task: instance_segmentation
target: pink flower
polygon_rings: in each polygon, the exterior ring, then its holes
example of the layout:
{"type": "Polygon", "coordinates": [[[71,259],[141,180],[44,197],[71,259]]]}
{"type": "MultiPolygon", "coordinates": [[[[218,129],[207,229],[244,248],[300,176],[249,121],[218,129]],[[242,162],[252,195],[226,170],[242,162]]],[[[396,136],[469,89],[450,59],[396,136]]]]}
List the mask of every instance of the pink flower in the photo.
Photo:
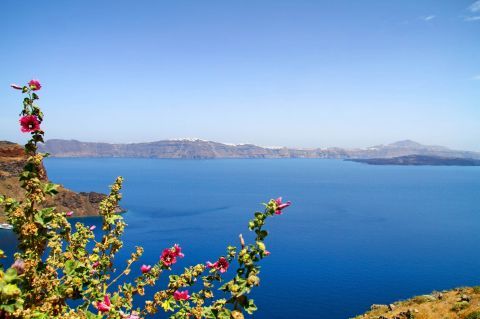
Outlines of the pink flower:
{"type": "Polygon", "coordinates": [[[122,318],[129,319],[141,319],[138,315],[131,313],[133,314],[128,315],[122,318]]]}
{"type": "Polygon", "coordinates": [[[180,251],[182,250],[180,246],[177,244],[176,243],[172,249],[176,255],[177,256],[183,258],[184,256],[184,254],[180,251]]]}
{"type": "Polygon", "coordinates": [[[222,273],[224,273],[228,270],[229,264],[226,258],[222,257],[220,257],[219,260],[212,264],[212,263],[208,261],[205,265],[209,268],[214,268],[222,273]]]}
{"type": "Polygon", "coordinates": [[[275,200],[277,207],[275,213],[275,214],[279,215],[281,214],[283,209],[288,207],[292,204],[291,203],[290,201],[285,202],[287,203],[282,203],[282,197],[280,197],[275,200]]]}
{"type": "Polygon", "coordinates": [[[69,217],[73,215],[75,213],[72,211],[70,211],[66,213],[66,216],[69,217]]]}
{"type": "Polygon", "coordinates": [[[211,261],[207,261],[206,264],[207,268],[215,268],[215,264],[210,262],[211,261]]]}
{"type": "Polygon", "coordinates": [[[25,133],[29,132],[33,132],[39,130],[40,130],[40,123],[37,117],[33,115],[27,115],[20,118],[21,131],[25,133]]]}
{"type": "Polygon", "coordinates": [[[104,301],[102,302],[97,302],[96,306],[99,311],[102,312],[108,312],[110,310],[111,306],[110,300],[108,296],[106,294],[104,297],[104,301]]]}
{"type": "Polygon", "coordinates": [[[97,228],[95,227],[97,226],[93,225],[89,227],[90,231],[94,231],[93,230],[97,228]]]}
{"type": "Polygon", "coordinates": [[[147,273],[151,270],[151,266],[150,265],[146,266],[148,265],[142,265],[140,269],[143,274],[147,273]]]}
{"type": "Polygon", "coordinates": [[[96,261],[96,262],[92,264],[93,269],[94,268],[96,268],[100,265],[99,261],[96,261]]]}
{"type": "Polygon", "coordinates": [[[35,79],[33,79],[29,81],[28,84],[31,90],[36,91],[36,90],[40,90],[42,86],[41,85],[39,81],[35,79]]]}
{"type": "Polygon", "coordinates": [[[265,256],[269,256],[271,254],[270,251],[266,250],[265,249],[264,254],[265,256]]]}
{"type": "Polygon", "coordinates": [[[11,84],[10,86],[15,89],[20,90],[24,89],[20,86],[16,84],[11,84]]]}
{"type": "Polygon", "coordinates": [[[178,301],[181,300],[188,300],[190,297],[190,295],[188,295],[188,290],[182,291],[177,290],[177,291],[174,292],[174,299],[178,301]]]}
{"type": "Polygon", "coordinates": [[[177,259],[177,257],[183,258],[185,254],[181,253],[181,248],[179,245],[175,244],[173,247],[164,249],[161,256],[160,257],[161,262],[166,266],[168,267],[176,263],[177,259]]]}

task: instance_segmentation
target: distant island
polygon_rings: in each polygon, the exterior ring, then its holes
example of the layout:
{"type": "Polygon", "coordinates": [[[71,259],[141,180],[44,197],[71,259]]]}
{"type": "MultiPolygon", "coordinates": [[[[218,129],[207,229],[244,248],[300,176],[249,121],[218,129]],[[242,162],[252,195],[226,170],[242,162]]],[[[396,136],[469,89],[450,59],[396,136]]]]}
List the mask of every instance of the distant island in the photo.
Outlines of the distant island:
{"type": "Polygon", "coordinates": [[[465,159],[480,159],[480,153],[476,152],[453,150],[440,146],[423,145],[410,140],[406,140],[386,145],[379,145],[365,148],[349,149],[335,147],[325,148],[311,148],[264,147],[251,144],[229,144],[198,139],[186,139],[166,140],[144,143],[117,144],[88,142],[73,140],[51,139],[40,145],[40,151],[49,153],[55,157],[119,157],[142,158],[189,159],[245,158],[314,158],[337,159],[373,159],[394,158],[413,155],[465,159]]]}
{"type": "Polygon", "coordinates": [[[480,166],[480,160],[476,159],[462,158],[450,158],[435,156],[413,155],[404,156],[389,158],[382,158],[360,159],[346,159],[349,161],[364,163],[371,165],[394,165],[419,166],[423,165],[442,166],[480,166]]]}

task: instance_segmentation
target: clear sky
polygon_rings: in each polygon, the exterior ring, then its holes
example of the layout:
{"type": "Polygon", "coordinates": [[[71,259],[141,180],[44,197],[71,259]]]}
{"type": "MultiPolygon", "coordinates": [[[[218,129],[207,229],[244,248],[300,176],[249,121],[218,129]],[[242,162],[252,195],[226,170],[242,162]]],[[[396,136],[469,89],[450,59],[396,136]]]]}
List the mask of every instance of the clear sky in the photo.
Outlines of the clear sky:
{"type": "Polygon", "coordinates": [[[43,84],[40,103],[46,114],[46,137],[111,142],[134,142],[187,137],[235,143],[248,142],[266,146],[330,147],[362,147],[408,139],[460,149],[480,150],[480,1],[468,0],[324,0],[222,0],[64,1],[0,0],[0,138],[20,142],[25,140],[18,127],[18,115],[21,105],[20,93],[9,88],[10,83],[22,83],[37,77],[43,84]]]}

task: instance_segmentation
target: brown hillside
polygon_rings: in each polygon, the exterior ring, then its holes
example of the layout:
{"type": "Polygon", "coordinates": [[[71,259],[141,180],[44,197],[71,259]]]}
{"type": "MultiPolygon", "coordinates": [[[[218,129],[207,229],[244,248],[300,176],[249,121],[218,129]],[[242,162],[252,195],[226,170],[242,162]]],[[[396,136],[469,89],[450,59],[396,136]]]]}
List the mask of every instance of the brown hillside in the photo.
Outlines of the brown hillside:
{"type": "MultiPolygon", "coordinates": [[[[20,200],[23,200],[23,190],[20,186],[18,176],[26,162],[26,157],[23,149],[20,145],[13,143],[4,141],[0,141],[0,194],[20,200]]],[[[45,206],[54,206],[61,211],[68,211],[73,210],[75,213],[74,217],[85,216],[93,216],[98,215],[98,206],[100,202],[106,195],[94,192],[85,193],[83,192],[77,193],[72,191],[61,186],[58,193],[53,199],[49,199],[45,206]]],[[[0,222],[5,222],[5,217],[3,211],[0,210],[0,222]]],[[[43,178],[47,179],[46,171],[43,178]]]]}
{"type": "Polygon", "coordinates": [[[401,301],[388,305],[372,305],[370,311],[352,319],[480,319],[480,286],[471,288],[458,288],[449,291],[437,292],[427,295],[417,296],[405,301],[401,301]]]}

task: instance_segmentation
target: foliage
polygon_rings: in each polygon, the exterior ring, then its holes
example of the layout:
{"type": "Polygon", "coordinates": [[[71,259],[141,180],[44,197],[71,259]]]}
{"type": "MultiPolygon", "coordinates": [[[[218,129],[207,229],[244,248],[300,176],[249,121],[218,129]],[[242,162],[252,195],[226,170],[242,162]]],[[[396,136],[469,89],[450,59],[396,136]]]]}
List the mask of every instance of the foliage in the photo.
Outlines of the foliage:
{"type": "Polygon", "coordinates": [[[461,302],[457,302],[452,306],[451,310],[457,312],[467,308],[470,306],[469,302],[465,301],[459,301],[461,302]]]}
{"type": "MultiPolygon", "coordinates": [[[[111,187],[110,194],[100,203],[99,212],[103,222],[101,238],[96,238],[92,228],[77,222],[73,227],[67,218],[73,212],[60,212],[53,207],[41,208],[47,197],[56,195],[58,186],[47,181],[42,162],[47,155],[37,152],[37,143],[43,143],[44,132],[40,127],[43,120],[43,113],[36,103],[39,98],[36,92],[42,87],[36,79],[23,86],[11,85],[24,94],[20,123],[22,132],[30,133],[31,137],[24,148],[28,158],[19,182],[25,191],[25,200],[20,201],[0,195],[0,203],[4,208],[7,218],[18,238],[18,250],[15,254],[15,263],[5,270],[0,264],[0,318],[89,318],[139,319],[161,311],[169,313],[170,318],[244,318],[244,314],[251,314],[257,309],[254,301],[247,296],[253,288],[259,285],[260,261],[268,255],[264,241],[268,233],[263,227],[267,218],[281,213],[291,202],[282,203],[281,198],[266,203],[264,212],[256,212],[254,217],[249,223],[249,229],[256,234],[255,243],[246,245],[240,234],[240,247],[228,246],[225,254],[214,263],[198,264],[184,269],[183,273],[169,275],[167,287],[154,293],[152,300],[146,300],[142,307],[134,308],[134,300],[144,295],[146,286],[155,286],[160,277],[171,270],[176,261],[184,256],[179,245],[164,249],[157,263],[140,267],[142,275],[129,282],[123,282],[124,278],[139,261],[143,253],[143,248],[137,247],[120,272],[114,264],[114,258],[123,245],[121,238],[126,226],[121,215],[115,214],[121,197],[122,178],[118,177],[111,187]],[[234,262],[238,267],[233,278],[225,282],[224,275],[234,262]],[[197,290],[189,294],[188,288],[197,290]]],[[[0,258],[5,256],[0,250],[0,258]]]]}
{"type": "Polygon", "coordinates": [[[480,311],[475,311],[473,312],[468,314],[465,318],[466,319],[480,319],[480,311]]]}

